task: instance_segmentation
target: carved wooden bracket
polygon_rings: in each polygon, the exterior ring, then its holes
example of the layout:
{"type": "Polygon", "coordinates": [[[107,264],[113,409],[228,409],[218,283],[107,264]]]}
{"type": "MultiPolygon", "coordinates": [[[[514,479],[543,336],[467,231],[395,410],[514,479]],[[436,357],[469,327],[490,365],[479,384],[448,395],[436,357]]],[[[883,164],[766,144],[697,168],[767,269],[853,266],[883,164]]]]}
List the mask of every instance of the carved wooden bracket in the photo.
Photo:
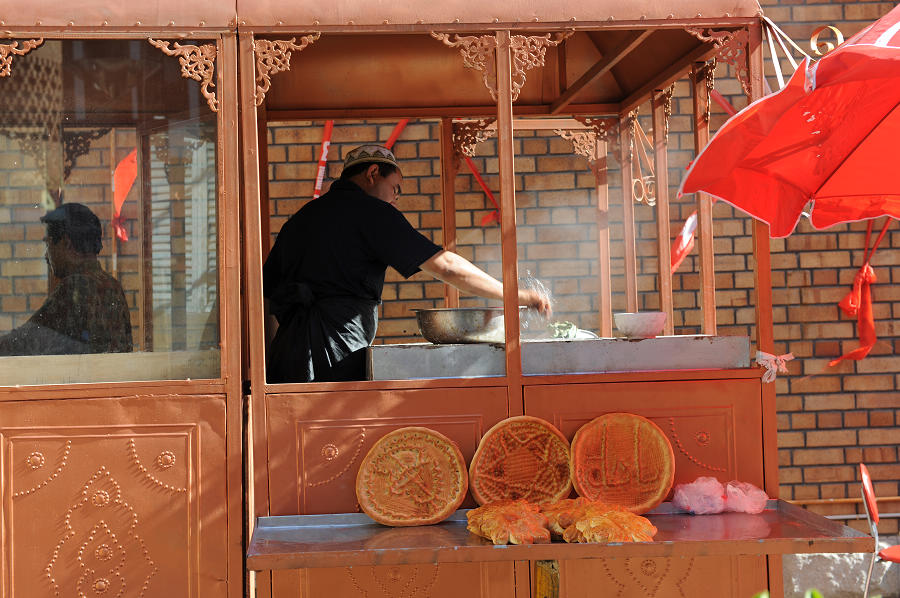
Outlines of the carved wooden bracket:
{"type": "Polygon", "coordinates": [[[208,89],[214,86],[213,79],[215,67],[216,49],[215,44],[205,44],[200,46],[183,44],[175,42],[170,50],[170,42],[148,38],[149,43],[169,56],[177,56],[182,72],[182,77],[192,79],[201,83],[201,93],[205,97],[210,108],[214,112],[218,111],[218,102],[214,92],[208,89]]]}
{"type": "Polygon", "coordinates": [[[717,58],[730,65],[734,68],[735,75],[740,82],[746,94],[750,96],[750,89],[748,57],[749,32],[745,29],[733,31],[715,31],[711,29],[704,30],[700,28],[686,28],[685,30],[702,42],[712,42],[717,50],[717,58]]]}
{"type": "Polygon", "coordinates": [[[555,133],[564,139],[572,141],[573,145],[573,149],[575,153],[584,157],[592,164],[598,160],[599,156],[597,152],[597,148],[598,134],[593,130],[577,131],[558,129],[554,129],[555,133]]]}
{"type": "Polygon", "coordinates": [[[64,148],[64,179],[67,180],[79,157],[87,154],[90,150],[91,142],[101,138],[108,134],[112,130],[108,127],[84,131],[63,131],[62,136],[64,148]]]}
{"type": "Polygon", "coordinates": [[[6,77],[10,75],[13,56],[23,56],[43,43],[43,38],[33,39],[24,41],[19,49],[19,42],[15,41],[9,44],[0,44],[0,77],[6,77]]]}
{"type": "MultiPolygon", "coordinates": [[[[431,32],[431,36],[450,47],[459,48],[465,66],[482,72],[483,81],[494,101],[498,100],[496,81],[496,64],[493,53],[500,45],[496,36],[461,36],[454,33],[452,41],[449,34],[443,33],[431,32]]],[[[547,46],[556,46],[572,34],[570,32],[559,34],[546,34],[542,36],[532,36],[514,35],[510,36],[510,48],[512,56],[512,101],[516,101],[526,80],[525,73],[530,69],[544,65],[547,46]]]]}
{"type": "Polygon", "coordinates": [[[673,83],[670,87],[664,90],[660,91],[657,97],[661,97],[663,101],[664,115],[663,113],[664,137],[665,141],[668,142],[669,132],[669,123],[672,113],[672,99],[674,92],[675,86],[673,83]]]}
{"type": "Polygon", "coordinates": [[[619,150],[618,129],[618,124],[616,119],[608,118],[597,118],[578,116],[572,117],[593,130],[596,135],[598,140],[605,141],[609,144],[613,153],[618,154],[619,150]]]}
{"type": "Polygon", "coordinates": [[[293,51],[301,51],[320,38],[320,32],[315,32],[309,35],[302,36],[298,45],[295,37],[288,40],[269,40],[259,39],[254,41],[254,52],[256,59],[256,79],[257,85],[255,94],[257,107],[262,105],[265,99],[265,95],[271,86],[271,75],[290,70],[290,62],[293,51]]]}
{"type": "Polygon", "coordinates": [[[697,69],[694,76],[699,82],[700,78],[704,80],[707,93],[706,110],[704,117],[705,122],[709,122],[711,117],[711,92],[713,91],[715,83],[715,70],[717,66],[717,60],[714,58],[707,62],[701,67],[697,69]]]}
{"type": "Polygon", "coordinates": [[[496,135],[496,130],[487,128],[497,119],[485,119],[481,120],[453,122],[452,142],[456,154],[474,157],[475,149],[475,145],[496,135]]]}

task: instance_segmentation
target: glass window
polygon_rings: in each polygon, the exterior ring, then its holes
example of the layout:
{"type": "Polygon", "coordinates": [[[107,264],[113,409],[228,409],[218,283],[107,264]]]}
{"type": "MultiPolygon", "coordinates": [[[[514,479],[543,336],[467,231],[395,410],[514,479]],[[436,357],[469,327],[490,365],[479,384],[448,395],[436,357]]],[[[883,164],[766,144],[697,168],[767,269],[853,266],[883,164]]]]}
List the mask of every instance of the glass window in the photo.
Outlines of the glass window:
{"type": "Polygon", "coordinates": [[[48,40],[26,55],[15,57],[9,76],[0,78],[0,364],[3,385],[220,377],[218,300],[216,120],[196,82],[183,78],[178,58],[168,56],[145,40],[48,40]]]}

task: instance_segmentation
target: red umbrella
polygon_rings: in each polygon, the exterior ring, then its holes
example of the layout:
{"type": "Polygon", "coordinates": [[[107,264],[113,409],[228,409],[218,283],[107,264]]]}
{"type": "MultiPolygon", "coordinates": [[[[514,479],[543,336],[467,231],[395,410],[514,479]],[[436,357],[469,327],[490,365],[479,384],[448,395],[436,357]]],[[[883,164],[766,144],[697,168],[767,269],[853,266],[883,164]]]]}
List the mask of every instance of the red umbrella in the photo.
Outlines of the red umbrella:
{"type": "Polygon", "coordinates": [[[900,168],[897,159],[900,136],[900,6],[817,62],[803,61],[785,88],[750,105],[727,122],[692,165],[680,188],[682,193],[704,191],[768,223],[772,237],[785,237],[793,231],[805,207],[812,200],[811,223],[818,228],[885,215],[900,217],[900,168]]]}
{"type": "MultiPolygon", "coordinates": [[[[897,144],[900,139],[900,5],[816,63],[805,59],[783,90],[754,102],[728,121],[694,162],[681,185],[680,193],[704,191],[768,223],[772,237],[788,237],[808,205],[812,226],[823,229],[838,223],[870,219],[884,215],[900,219],[900,167],[897,144]]],[[[857,317],[861,346],[830,363],[834,365],[844,359],[863,359],[876,343],[869,287],[876,279],[869,263],[888,226],[889,219],[869,252],[870,220],[866,240],[866,254],[851,291],[839,305],[846,314],[857,317]]]]}

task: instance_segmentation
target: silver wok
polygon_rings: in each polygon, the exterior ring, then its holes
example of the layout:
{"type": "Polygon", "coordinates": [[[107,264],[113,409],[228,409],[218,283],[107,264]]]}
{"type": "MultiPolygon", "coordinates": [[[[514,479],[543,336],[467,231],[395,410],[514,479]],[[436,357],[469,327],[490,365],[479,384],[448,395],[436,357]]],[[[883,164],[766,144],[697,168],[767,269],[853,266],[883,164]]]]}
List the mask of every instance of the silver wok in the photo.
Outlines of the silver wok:
{"type": "MultiPolygon", "coordinates": [[[[465,343],[505,343],[503,307],[483,308],[470,308],[436,308],[415,310],[420,331],[425,339],[436,344],[465,343]]],[[[520,320],[528,308],[520,305],[520,320]]]]}

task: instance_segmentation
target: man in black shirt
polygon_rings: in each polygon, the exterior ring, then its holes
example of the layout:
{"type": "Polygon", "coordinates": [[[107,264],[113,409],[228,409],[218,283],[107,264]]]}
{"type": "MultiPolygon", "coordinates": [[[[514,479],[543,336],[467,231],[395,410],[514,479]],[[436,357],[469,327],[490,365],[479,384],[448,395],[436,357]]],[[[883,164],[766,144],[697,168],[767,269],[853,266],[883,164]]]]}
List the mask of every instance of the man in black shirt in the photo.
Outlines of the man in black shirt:
{"type": "MultiPolygon", "coordinates": [[[[390,265],[406,278],[422,270],[464,292],[492,299],[502,299],[502,284],[459,255],[442,249],[413,228],[395,205],[399,197],[402,175],[392,152],[383,146],[365,145],[348,152],[340,179],[333,183],[328,193],[306,204],[284,224],[263,269],[264,294],[279,325],[268,354],[267,382],[292,382],[358,380],[365,378],[365,351],[376,335],[377,307],[380,302],[386,268],[390,265]]],[[[547,297],[532,289],[519,289],[519,304],[532,306],[548,315],[550,308],[547,297]]]]}

